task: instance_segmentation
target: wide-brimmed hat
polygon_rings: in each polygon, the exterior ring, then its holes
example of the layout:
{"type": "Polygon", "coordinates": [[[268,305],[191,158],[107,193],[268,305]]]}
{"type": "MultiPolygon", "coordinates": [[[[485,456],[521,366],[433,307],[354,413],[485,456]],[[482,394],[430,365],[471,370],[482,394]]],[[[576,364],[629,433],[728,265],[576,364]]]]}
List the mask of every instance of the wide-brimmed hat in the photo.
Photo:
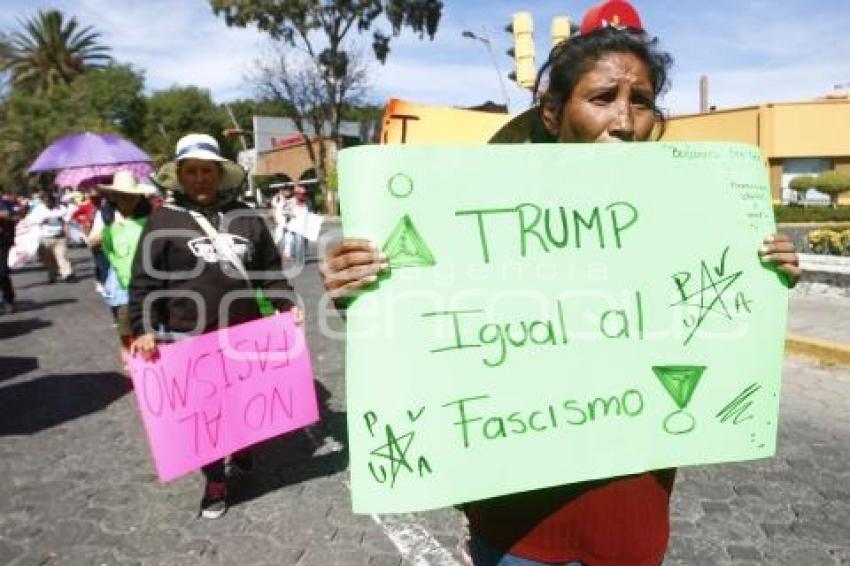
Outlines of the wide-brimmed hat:
{"type": "Polygon", "coordinates": [[[98,187],[100,190],[132,195],[149,196],[155,192],[155,188],[149,185],[137,182],[135,175],[131,170],[120,170],[115,173],[111,184],[99,184],[98,187]]]}
{"type": "Polygon", "coordinates": [[[223,169],[223,176],[219,190],[223,192],[233,191],[241,187],[247,178],[247,172],[239,165],[222,156],[217,140],[210,135],[193,133],[184,136],[178,140],[175,150],[175,158],[161,167],[151,178],[152,182],[161,188],[174,191],[182,191],[177,172],[179,162],[190,159],[215,162],[220,163],[223,169]]]}

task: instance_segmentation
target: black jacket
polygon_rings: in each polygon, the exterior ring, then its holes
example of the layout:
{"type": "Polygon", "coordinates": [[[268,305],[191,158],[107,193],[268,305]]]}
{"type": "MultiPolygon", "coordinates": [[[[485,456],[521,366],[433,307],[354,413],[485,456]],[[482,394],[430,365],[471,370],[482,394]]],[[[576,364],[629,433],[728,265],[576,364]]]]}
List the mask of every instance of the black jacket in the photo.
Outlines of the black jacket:
{"type": "Polygon", "coordinates": [[[9,248],[14,244],[15,236],[15,222],[13,218],[14,213],[14,209],[12,205],[4,200],[0,198],[0,211],[5,211],[9,216],[5,218],[0,217],[0,247],[9,248]]]}
{"type": "MultiPolygon", "coordinates": [[[[166,331],[201,333],[260,318],[260,314],[254,292],[249,284],[217,250],[198,223],[187,210],[165,206],[151,214],[142,234],[133,263],[129,291],[129,316],[133,332],[137,335],[164,327],[166,331]],[[146,305],[144,300],[156,291],[163,295],[146,305]]],[[[292,289],[282,273],[279,252],[260,213],[240,203],[230,202],[215,210],[198,209],[225,238],[240,257],[252,280],[252,287],[265,290],[273,306],[282,312],[292,307],[292,289]],[[284,297],[273,296],[282,292],[288,296],[284,297]]]]}

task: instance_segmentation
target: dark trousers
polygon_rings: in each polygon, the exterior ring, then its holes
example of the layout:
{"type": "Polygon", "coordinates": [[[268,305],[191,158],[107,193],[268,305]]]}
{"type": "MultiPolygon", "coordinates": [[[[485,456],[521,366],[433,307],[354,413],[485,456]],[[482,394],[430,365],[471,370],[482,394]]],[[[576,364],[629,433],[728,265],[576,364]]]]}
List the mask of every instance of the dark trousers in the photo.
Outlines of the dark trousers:
{"type": "MultiPolygon", "coordinates": [[[[224,458],[210,463],[202,467],[201,470],[205,478],[209,482],[222,482],[226,481],[226,468],[224,458]]],[[[243,448],[230,456],[235,460],[247,458],[252,459],[251,448],[243,448]]]]}
{"type": "Polygon", "coordinates": [[[91,253],[93,257],[94,263],[95,280],[101,284],[105,284],[108,275],[109,263],[107,258],[100,247],[96,248],[92,248],[91,253]]]}
{"type": "Polygon", "coordinates": [[[206,480],[212,482],[222,482],[226,481],[225,468],[225,459],[220,459],[206,465],[201,468],[203,474],[206,480]]]}
{"type": "Polygon", "coordinates": [[[15,296],[14,290],[12,284],[8,263],[8,259],[10,247],[6,244],[0,244],[0,289],[4,301],[10,304],[14,302],[15,296]]]}

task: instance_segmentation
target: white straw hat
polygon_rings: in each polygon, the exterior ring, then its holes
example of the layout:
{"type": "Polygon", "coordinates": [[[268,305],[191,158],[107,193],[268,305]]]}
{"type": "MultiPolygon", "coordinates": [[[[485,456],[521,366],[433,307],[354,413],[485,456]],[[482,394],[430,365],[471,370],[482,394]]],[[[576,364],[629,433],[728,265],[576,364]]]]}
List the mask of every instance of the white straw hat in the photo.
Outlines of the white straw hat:
{"type": "Polygon", "coordinates": [[[188,134],[179,139],[176,145],[175,154],[175,161],[181,161],[187,159],[193,159],[222,162],[229,161],[220,155],[220,149],[217,140],[211,136],[206,134],[188,134]]]}
{"type": "Polygon", "coordinates": [[[98,185],[99,189],[103,191],[108,191],[127,194],[147,196],[155,192],[155,189],[149,185],[137,183],[134,172],[128,170],[119,170],[114,174],[112,184],[105,185],[103,184],[98,185]]]}
{"type": "Polygon", "coordinates": [[[175,150],[175,158],[161,167],[150,179],[156,186],[166,190],[183,191],[179,183],[177,163],[190,159],[219,162],[223,169],[223,176],[219,192],[231,192],[241,187],[247,178],[247,171],[237,164],[221,156],[218,142],[214,137],[204,134],[193,133],[184,136],[178,140],[175,150]]]}

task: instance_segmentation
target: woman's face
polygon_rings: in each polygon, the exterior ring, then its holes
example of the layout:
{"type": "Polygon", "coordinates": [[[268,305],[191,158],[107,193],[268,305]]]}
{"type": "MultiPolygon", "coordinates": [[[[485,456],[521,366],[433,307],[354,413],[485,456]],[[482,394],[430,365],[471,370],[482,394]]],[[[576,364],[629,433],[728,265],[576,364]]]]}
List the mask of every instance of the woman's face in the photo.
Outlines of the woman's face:
{"type": "Polygon", "coordinates": [[[558,117],[553,110],[543,111],[547,129],[562,142],[599,142],[644,141],[648,139],[655,123],[653,90],[647,65],[638,57],[630,53],[610,53],[600,58],[596,64],[579,79],[558,117]]]}
{"type": "Polygon", "coordinates": [[[178,169],[178,177],[180,185],[184,188],[188,197],[196,203],[203,206],[214,204],[217,199],[218,192],[222,178],[222,172],[217,162],[194,159],[187,159],[180,162],[178,169]]]}
{"type": "Polygon", "coordinates": [[[112,197],[116,207],[124,216],[130,216],[135,209],[141,197],[140,195],[129,194],[125,193],[114,193],[116,194],[112,197]]]}

